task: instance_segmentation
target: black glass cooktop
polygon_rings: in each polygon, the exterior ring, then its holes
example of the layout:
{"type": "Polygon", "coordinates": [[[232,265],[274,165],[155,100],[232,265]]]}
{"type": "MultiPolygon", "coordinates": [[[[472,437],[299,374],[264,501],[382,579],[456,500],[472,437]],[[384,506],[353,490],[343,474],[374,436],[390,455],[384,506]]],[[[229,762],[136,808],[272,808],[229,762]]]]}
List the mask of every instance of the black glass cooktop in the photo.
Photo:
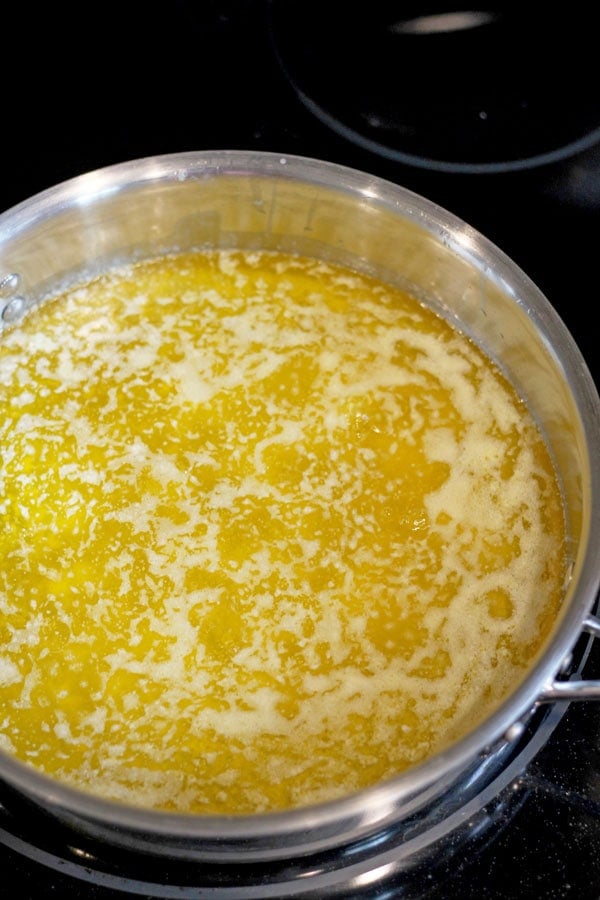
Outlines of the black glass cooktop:
{"type": "MultiPolygon", "coordinates": [[[[2,177],[0,181],[0,211],[58,182],[96,168],[134,158],[188,150],[255,149],[320,158],[355,167],[402,184],[451,210],[496,243],[540,286],[572,332],[597,382],[600,377],[596,347],[597,264],[600,221],[600,100],[587,54],[591,52],[587,14],[574,3],[564,10],[565,28],[528,16],[522,30],[498,8],[465,12],[449,5],[360,3],[366,42],[386,30],[384,94],[377,95],[378,54],[373,45],[361,52],[355,12],[350,20],[346,3],[287,3],[264,0],[172,0],[168,4],[116,3],[112,1],[65,9],[55,4],[13,4],[3,11],[2,177]],[[434,68],[446,103],[433,91],[427,38],[447,55],[445,69],[434,68]],[[478,32],[493,58],[507,62],[506,81],[498,71],[478,78],[483,57],[478,32]],[[412,43],[398,73],[393,66],[395,37],[412,43]],[[460,65],[452,68],[452,35],[462,42],[460,65]],[[439,159],[470,160],[470,166],[439,165],[439,159]],[[473,127],[475,145],[465,139],[465,129],[473,127]],[[509,64],[527,51],[527,64],[509,64]],[[433,93],[435,102],[429,114],[424,106],[433,93]],[[563,78],[567,59],[578,60],[563,78]],[[475,42],[478,47],[470,66],[468,53],[475,42]],[[494,93],[484,95],[486,78],[494,93]],[[399,102],[408,93],[410,105],[399,102]]],[[[593,900],[600,898],[600,710],[594,701],[572,704],[524,771],[514,775],[495,806],[462,825],[474,833],[449,856],[407,878],[390,866],[390,878],[362,879],[361,898],[523,898],[593,900]]],[[[104,861],[101,875],[93,858],[60,847],[61,834],[35,838],[48,824],[32,822],[35,812],[12,807],[0,790],[0,896],[18,900],[115,900],[126,896],[213,897],[190,872],[133,871],[126,860],[104,861]]],[[[594,647],[585,665],[585,677],[600,678],[600,651],[594,647]]],[[[342,886],[336,896],[351,897],[342,886]]]]}

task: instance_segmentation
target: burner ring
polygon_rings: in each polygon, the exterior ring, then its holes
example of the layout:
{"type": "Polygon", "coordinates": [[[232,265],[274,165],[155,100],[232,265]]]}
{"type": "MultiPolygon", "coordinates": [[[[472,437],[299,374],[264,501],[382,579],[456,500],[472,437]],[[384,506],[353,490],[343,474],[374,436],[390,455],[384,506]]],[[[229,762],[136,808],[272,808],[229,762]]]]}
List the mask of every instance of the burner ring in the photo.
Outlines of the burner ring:
{"type": "Polygon", "coordinates": [[[491,11],[456,12],[455,4],[421,5],[414,16],[409,5],[400,15],[395,5],[377,0],[369,4],[368,12],[324,7],[313,0],[306,2],[269,0],[267,25],[274,53],[283,72],[304,106],[325,126],[353,144],[393,162],[448,173],[492,174],[530,169],[557,162],[591,148],[600,141],[600,110],[595,96],[592,43],[575,14],[569,19],[525,12],[491,11]],[[559,64],[571,46],[577,49],[568,68],[559,64]]]}

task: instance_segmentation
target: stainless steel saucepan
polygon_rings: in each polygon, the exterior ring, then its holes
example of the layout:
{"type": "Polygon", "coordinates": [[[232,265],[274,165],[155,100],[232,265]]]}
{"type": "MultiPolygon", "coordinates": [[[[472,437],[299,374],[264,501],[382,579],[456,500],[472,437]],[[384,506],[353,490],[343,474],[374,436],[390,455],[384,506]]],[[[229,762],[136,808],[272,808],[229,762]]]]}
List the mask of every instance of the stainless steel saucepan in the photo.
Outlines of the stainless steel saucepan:
{"type": "Polygon", "coordinates": [[[468,782],[490,759],[502,765],[503,752],[513,744],[541,705],[600,696],[600,683],[575,680],[569,676],[569,659],[583,632],[600,636],[600,621],[593,616],[600,578],[600,399],[583,357],[557,313],[533,282],[502,251],[454,215],[407,190],[375,176],[317,160],[255,152],[217,151],[185,153],[137,160],[86,174],[39,194],[0,216],[0,311],[2,322],[17,326],[21,316],[53,290],[119,263],[167,251],[209,247],[276,249],[307,254],[356,267],[404,286],[463,328],[498,363],[524,398],[546,435],[562,481],[568,519],[571,572],[561,615],[543,650],[512,694],[464,738],[417,767],[368,790],[318,806],[262,815],[233,817],[181,815],[136,808],[105,801],[51,780],[5,754],[0,754],[0,778],[50,816],[118,846],[187,860],[248,862],[307,857],[400,826],[432,807],[454,786],[468,782]]]}

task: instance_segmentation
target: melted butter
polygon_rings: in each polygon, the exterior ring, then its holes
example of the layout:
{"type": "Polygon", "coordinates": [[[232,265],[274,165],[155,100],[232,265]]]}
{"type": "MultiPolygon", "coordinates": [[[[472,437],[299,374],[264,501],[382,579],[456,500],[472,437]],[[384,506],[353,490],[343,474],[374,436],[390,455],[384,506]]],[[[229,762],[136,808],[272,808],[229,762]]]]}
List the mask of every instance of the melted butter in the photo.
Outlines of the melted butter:
{"type": "Polygon", "coordinates": [[[5,749],[49,775],[105,797],[162,809],[207,813],[242,813],[285,808],[335,798],[412,767],[469,730],[514,687],[542,645],[559,607],[565,566],[563,511],[556,479],[544,442],[519,399],[498,371],[467,339],[410,297],[373,279],[307,259],[235,252],[173,256],[115,271],[52,300],[4,336],[0,344],[0,613],[0,740],[5,749]]]}

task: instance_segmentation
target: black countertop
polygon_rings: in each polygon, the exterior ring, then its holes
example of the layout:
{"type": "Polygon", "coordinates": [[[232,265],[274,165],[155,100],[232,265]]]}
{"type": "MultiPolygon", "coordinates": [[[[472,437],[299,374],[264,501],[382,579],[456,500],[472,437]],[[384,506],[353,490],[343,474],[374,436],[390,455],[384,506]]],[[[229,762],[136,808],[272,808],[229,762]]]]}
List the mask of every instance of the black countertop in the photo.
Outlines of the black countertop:
{"type": "MultiPolygon", "coordinates": [[[[283,64],[294,51],[294,34],[306,52],[312,28],[318,29],[318,5],[308,2],[301,25],[290,17],[303,15],[301,5],[291,3],[285,38],[270,30],[269,4],[260,0],[208,0],[204,3],[173,0],[169,4],[107,3],[65,8],[55,5],[12,4],[3,14],[2,54],[4,83],[1,111],[3,176],[0,180],[0,212],[57,183],[99,167],[142,157],[189,150],[253,149],[325,159],[366,171],[401,184],[447,208],[491,239],[539,285],[571,331],[597,383],[600,375],[596,350],[595,308],[598,303],[597,247],[600,236],[600,142],[582,141],[579,151],[533,166],[498,167],[498,171],[463,172],[401,161],[397,156],[354,141],[327,123],[302,101],[283,64]]],[[[597,900],[600,896],[600,715],[596,702],[573,703],[550,739],[514,789],[517,809],[495,828],[478,851],[455,855],[450,863],[410,888],[399,881],[360,896],[441,898],[567,898],[597,900]]],[[[60,872],[0,842],[0,867],[12,876],[12,886],[0,882],[0,895],[16,900],[43,900],[47,898],[105,900],[127,896],[124,891],[60,872]]],[[[600,653],[593,648],[584,673],[600,679],[600,653]]],[[[406,72],[398,90],[413,91],[420,74],[415,70],[412,82],[406,72]]],[[[334,53],[328,79],[343,79],[334,53]]],[[[571,104],[578,104],[577,82],[568,82],[571,104]]],[[[373,54],[356,60],[356,67],[373,66],[373,54]]],[[[589,117],[589,85],[581,85],[589,117]]],[[[556,102],[557,116],[564,115],[565,104],[556,102]]],[[[138,887],[137,896],[157,896],[138,887]]]]}

